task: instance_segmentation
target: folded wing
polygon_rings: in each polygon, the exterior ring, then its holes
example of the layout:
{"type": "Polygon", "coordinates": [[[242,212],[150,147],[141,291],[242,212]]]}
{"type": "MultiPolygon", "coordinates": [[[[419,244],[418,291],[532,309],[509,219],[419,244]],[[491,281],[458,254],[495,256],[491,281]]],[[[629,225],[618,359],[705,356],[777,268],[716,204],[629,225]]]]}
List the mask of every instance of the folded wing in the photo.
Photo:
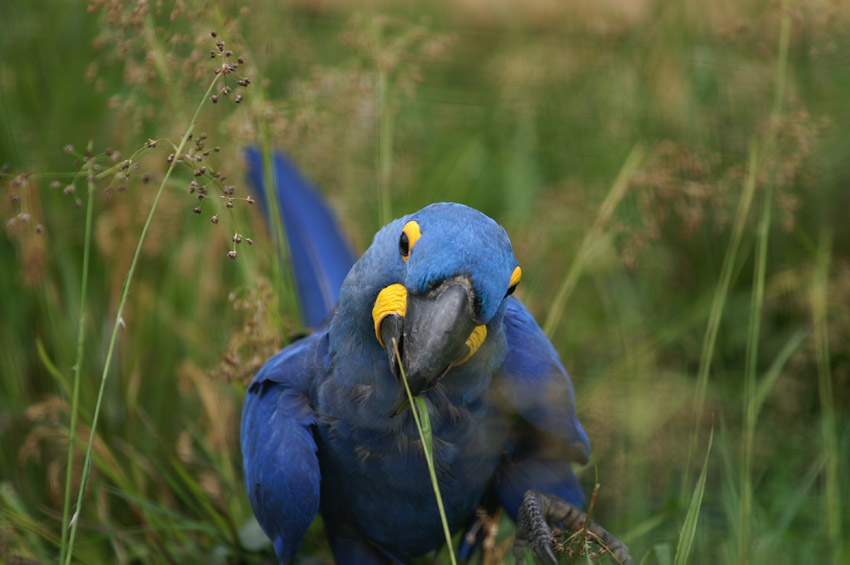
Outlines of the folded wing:
{"type": "Polygon", "coordinates": [[[320,475],[314,431],[316,420],[307,396],[311,374],[315,365],[316,349],[322,338],[321,332],[297,342],[271,358],[255,378],[247,390],[241,425],[241,444],[246,485],[250,501],[260,525],[273,542],[277,554],[282,563],[290,562],[298,551],[304,534],[318,512],[320,497],[320,475]]]}
{"type": "Polygon", "coordinates": [[[513,416],[512,428],[513,432],[508,450],[508,458],[501,468],[496,484],[497,497],[502,505],[514,519],[526,490],[535,490],[552,494],[580,506],[585,496],[572,471],[571,462],[586,463],[589,457],[590,449],[588,438],[577,417],[572,384],[553,346],[525,306],[516,298],[510,297],[505,322],[509,351],[495,383],[502,408],[513,416]]]}

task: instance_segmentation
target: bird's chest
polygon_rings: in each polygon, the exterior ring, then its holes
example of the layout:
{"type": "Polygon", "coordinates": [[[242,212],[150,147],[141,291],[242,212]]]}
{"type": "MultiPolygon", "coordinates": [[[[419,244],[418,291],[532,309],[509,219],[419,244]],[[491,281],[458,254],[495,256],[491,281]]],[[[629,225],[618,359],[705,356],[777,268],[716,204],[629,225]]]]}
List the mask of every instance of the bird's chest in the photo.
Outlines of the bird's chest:
{"type": "MultiPolygon", "coordinates": [[[[392,554],[400,558],[425,552],[440,545],[444,538],[431,478],[421,442],[411,422],[386,422],[385,426],[328,418],[319,423],[319,453],[322,470],[322,509],[326,521],[351,523],[363,534],[392,554]]],[[[433,448],[436,473],[449,525],[454,530],[463,526],[471,519],[494,473],[501,454],[504,441],[485,407],[460,413],[455,412],[438,415],[435,422],[433,448]]],[[[409,410],[395,418],[412,418],[409,410]]]]}

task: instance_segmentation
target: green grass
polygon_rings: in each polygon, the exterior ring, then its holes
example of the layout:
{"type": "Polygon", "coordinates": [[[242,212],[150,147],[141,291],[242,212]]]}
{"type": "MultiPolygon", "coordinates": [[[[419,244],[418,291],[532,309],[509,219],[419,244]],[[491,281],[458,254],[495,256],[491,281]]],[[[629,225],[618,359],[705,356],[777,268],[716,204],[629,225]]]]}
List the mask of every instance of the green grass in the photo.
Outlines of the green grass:
{"type": "MultiPolygon", "coordinates": [[[[187,3],[187,12],[136,14],[124,2],[90,11],[71,2],[0,3],[0,164],[10,164],[2,179],[0,270],[0,554],[22,562],[55,562],[71,537],[63,528],[77,508],[74,562],[261,562],[270,555],[246,525],[252,514],[241,483],[238,425],[245,382],[268,356],[301,330],[294,292],[276,245],[281,227],[268,232],[245,198],[239,150],[248,143],[284,147],[327,195],[357,249],[363,251],[382,222],[437,200],[459,200],[483,210],[506,226],[524,273],[518,294],[546,327],[575,383],[578,411],[593,446],[593,461],[579,473],[589,494],[599,475],[593,517],[627,542],[637,563],[843,563],[849,552],[850,420],[844,408],[850,401],[850,233],[845,229],[850,169],[846,101],[850,92],[846,33],[850,12],[843,4],[648,2],[537,2],[397,4],[293,3],[187,3]],[[212,196],[202,202],[187,190],[194,176],[185,165],[170,171],[168,158],[193,122],[195,135],[207,134],[205,164],[229,178],[220,184],[204,177],[212,196]],[[216,39],[244,58],[250,89],[226,78],[234,92],[212,105],[208,97],[216,39]],[[221,186],[236,184],[234,208],[225,206],[221,186]],[[91,474],[84,492],[85,451],[91,438],[91,474]],[[120,164],[131,156],[140,165],[125,179],[120,164]],[[255,245],[233,242],[235,232],[255,245]]],[[[309,530],[302,552],[327,562],[331,557],[318,522],[309,530]]],[[[509,521],[501,517],[498,542],[511,536],[509,521]]]]}

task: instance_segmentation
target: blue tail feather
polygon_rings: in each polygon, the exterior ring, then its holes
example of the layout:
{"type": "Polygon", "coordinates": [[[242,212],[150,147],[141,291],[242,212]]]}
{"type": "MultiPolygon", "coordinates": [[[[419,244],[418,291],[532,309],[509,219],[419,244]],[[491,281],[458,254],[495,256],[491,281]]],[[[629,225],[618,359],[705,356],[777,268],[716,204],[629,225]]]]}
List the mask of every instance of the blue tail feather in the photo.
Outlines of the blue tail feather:
{"type": "MultiPolygon", "coordinates": [[[[344,278],[356,260],[333,214],[322,197],[280,152],[274,152],[273,167],[275,189],[274,193],[284,228],[304,324],[311,328],[318,328],[336,306],[344,278]]],[[[257,147],[249,147],[245,152],[248,168],[248,180],[257,190],[257,197],[268,215],[272,213],[271,208],[266,200],[271,192],[265,189],[262,153],[257,147]]]]}

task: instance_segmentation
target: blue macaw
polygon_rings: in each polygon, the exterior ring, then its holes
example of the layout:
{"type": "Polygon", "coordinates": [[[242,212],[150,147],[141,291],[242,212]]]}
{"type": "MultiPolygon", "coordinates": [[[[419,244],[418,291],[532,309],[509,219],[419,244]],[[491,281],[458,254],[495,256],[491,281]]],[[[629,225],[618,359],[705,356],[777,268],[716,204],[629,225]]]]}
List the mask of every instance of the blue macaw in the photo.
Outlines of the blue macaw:
{"type": "MultiPolygon", "coordinates": [[[[400,376],[402,367],[412,392],[425,400],[433,432],[433,452],[447,520],[452,533],[474,524],[477,509],[503,507],[518,523],[517,538],[546,563],[556,563],[549,523],[579,529],[586,516],[578,509],[585,498],[570,463],[586,463],[591,448],[577,416],[572,385],[559,356],[526,307],[512,294],[522,275],[506,231],[483,213],[460,204],[437,203],[389,223],[378,232],[368,250],[351,266],[338,291],[338,302],[332,316],[312,334],[284,348],[269,360],[248,386],[242,415],[241,442],[249,500],[281,563],[293,562],[308,527],[320,511],[336,562],[346,564],[406,562],[440,547],[445,539],[423,451],[400,376]]],[[[326,286],[335,287],[340,264],[348,268],[343,238],[309,186],[279,154],[273,160],[280,207],[293,206],[302,229],[290,234],[289,246],[310,247],[307,272],[319,273],[326,286]],[[292,187],[311,203],[299,210],[292,187]],[[318,232],[326,242],[317,246],[311,234],[318,232]]],[[[627,547],[593,521],[590,527],[622,562],[630,562],[627,547]]],[[[261,159],[257,150],[247,152],[252,183],[262,187],[261,159]]],[[[329,314],[331,305],[325,293],[304,310],[329,314]]]]}

